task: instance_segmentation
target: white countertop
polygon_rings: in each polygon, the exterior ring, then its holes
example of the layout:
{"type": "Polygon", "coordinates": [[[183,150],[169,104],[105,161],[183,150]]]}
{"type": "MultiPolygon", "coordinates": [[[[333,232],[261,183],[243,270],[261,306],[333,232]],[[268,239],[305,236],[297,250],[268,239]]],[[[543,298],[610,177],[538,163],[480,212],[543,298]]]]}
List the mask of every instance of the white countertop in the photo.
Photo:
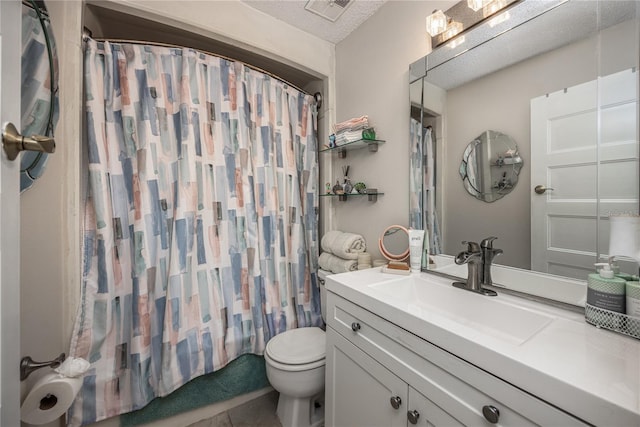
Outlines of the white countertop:
{"type": "MultiPolygon", "coordinates": [[[[640,341],[617,333],[597,328],[586,323],[582,314],[502,293],[495,297],[484,296],[451,287],[451,280],[426,273],[413,274],[425,282],[420,285],[438,287],[438,295],[450,295],[460,302],[459,313],[445,313],[419,304],[398,292],[397,296],[387,292],[379,291],[375,285],[410,277],[382,273],[380,267],[366,270],[328,276],[326,282],[327,290],[343,297],[471,363],[589,423],[602,426],[640,426],[640,341]],[[482,307],[484,302],[474,299],[495,298],[498,304],[518,307],[548,320],[524,339],[506,339],[499,332],[478,328],[461,319],[463,310],[472,311],[481,323],[481,316],[493,316],[495,325],[495,313],[478,313],[475,304],[482,307]],[[449,289],[462,294],[450,294],[449,289]]],[[[505,319],[505,329],[517,327],[518,318],[505,319]]]]}

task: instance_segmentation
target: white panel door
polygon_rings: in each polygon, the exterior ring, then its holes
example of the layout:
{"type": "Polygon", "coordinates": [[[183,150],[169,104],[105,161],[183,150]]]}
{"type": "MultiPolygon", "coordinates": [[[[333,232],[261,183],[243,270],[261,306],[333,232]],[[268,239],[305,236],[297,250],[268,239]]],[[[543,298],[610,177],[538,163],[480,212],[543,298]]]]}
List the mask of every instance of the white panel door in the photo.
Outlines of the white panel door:
{"type": "MultiPolygon", "coordinates": [[[[19,232],[20,228],[19,207],[19,158],[13,162],[8,160],[3,150],[0,156],[0,385],[0,426],[20,426],[20,393],[19,370],[20,349],[19,274],[20,265],[19,232]]],[[[21,10],[21,3],[16,0],[1,0],[0,5],[0,119],[3,128],[5,123],[11,122],[20,127],[20,118],[21,10]]]]}
{"type": "Polygon", "coordinates": [[[638,72],[627,70],[531,100],[531,161],[532,167],[531,212],[532,270],[583,279],[593,270],[598,254],[604,259],[608,250],[608,225],[597,218],[606,219],[610,213],[638,213],[637,86],[638,72]],[[538,195],[534,189],[538,184],[553,189],[538,195]]]}

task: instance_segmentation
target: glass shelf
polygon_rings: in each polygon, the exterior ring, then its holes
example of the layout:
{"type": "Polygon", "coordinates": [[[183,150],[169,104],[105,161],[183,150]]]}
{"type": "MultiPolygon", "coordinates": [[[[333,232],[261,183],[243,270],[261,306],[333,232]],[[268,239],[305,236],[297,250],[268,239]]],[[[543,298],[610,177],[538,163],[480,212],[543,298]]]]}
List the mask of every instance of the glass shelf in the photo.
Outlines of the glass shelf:
{"type": "Polygon", "coordinates": [[[377,196],[385,194],[381,192],[377,192],[375,193],[360,193],[338,194],[320,194],[321,197],[337,197],[341,201],[347,201],[348,198],[353,197],[357,197],[368,196],[368,201],[375,202],[377,201],[377,196]]]}
{"type": "Polygon", "coordinates": [[[378,152],[378,146],[387,142],[383,140],[373,140],[361,139],[359,140],[347,143],[334,147],[321,149],[319,152],[328,152],[337,151],[340,158],[346,158],[346,152],[363,148],[368,147],[370,152],[378,152]]]}

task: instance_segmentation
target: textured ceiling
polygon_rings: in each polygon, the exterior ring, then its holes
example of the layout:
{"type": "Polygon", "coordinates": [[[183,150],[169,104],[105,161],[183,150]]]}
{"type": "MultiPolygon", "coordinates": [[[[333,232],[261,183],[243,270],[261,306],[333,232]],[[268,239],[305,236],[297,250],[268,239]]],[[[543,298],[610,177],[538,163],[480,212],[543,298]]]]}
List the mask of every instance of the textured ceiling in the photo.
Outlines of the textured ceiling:
{"type": "Polygon", "coordinates": [[[344,13],[334,23],[305,9],[308,0],[241,0],[246,4],[271,16],[332,43],[338,43],[376,12],[387,0],[353,0],[344,13]]]}

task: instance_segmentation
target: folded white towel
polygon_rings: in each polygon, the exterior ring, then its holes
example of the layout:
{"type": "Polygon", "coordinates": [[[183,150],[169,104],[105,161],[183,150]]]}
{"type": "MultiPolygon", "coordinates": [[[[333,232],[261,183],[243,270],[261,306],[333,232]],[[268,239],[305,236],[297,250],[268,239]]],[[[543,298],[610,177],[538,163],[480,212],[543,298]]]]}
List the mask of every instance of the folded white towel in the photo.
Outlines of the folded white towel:
{"type": "Polygon", "coordinates": [[[321,247],[324,252],[326,252],[333,253],[332,248],[337,237],[341,234],[342,234],[342,231],[336,230],[332,230],[324,234],[321,240],[321,247]]]}
{"type": "Polygon", "coordinates": [[[357,270],[357,260],[349,260],[340,258],[328,252],[324,252],[320,254],[319,260],[319,264],[322,270],[328,270],[334,273],[341,273],[346,272],[353,271],[357,270]]]}
{"type": "Polygon", "coordinates": [[[358,254],[366,251],[366,243],[364,237],[358,234],[334,230],[326,233],[321,240],[321,246],[323,250],[344,259],[352,259],[356,260],[358,258],[358,254]]]}

